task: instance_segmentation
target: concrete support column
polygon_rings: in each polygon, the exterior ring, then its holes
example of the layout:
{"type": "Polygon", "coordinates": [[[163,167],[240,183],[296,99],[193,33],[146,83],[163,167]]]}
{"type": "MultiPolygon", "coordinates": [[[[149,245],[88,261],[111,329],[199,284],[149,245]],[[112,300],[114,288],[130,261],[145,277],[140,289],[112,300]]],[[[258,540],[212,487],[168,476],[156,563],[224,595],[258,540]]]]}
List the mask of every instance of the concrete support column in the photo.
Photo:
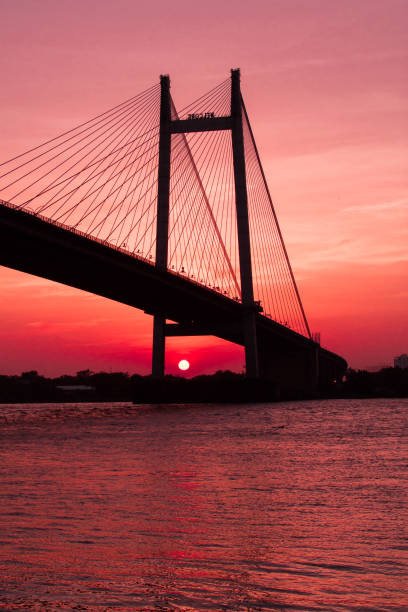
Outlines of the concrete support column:
{"type": "Polygon", "coordinates": [[[314,366],[315,364],[314,371],[314,390],[318,390],[319,389],[320,377],[320,346],[316,344],[314,348],[314,366]]]}
{"type": "Polygon", "coordinates": [[[164,376],[165,366],[165,317],[158,315],[154,316],[153,330],[152,365],[152,376],[155,378],[161,378],[164,376]]]}
{"type": "Polygon", "coordinates": [[[256,323],[256,316],[255,312],[249,312],[245,317],[243,321],[244,331],[245,352],[246,374],[247,378],[259,378],[259,359],[257,342],[256,323]]]}
{"type": "MultiPolygon", "coordinates": [[[[171,115],[170,92],[170,81],[167,75],[160,76],[161,88],[160,119],[159,152],[158,177],[157,219],[156,242],[156,268],[167,269],[168,249],[169,202],[170,185],[171,130],[170,132],[171,115]]],[[[154,315],[153,338],[152,367],[152,375],[156,378],[163,378],[165,369],[165,318],[161,315],[154,315]]]]}

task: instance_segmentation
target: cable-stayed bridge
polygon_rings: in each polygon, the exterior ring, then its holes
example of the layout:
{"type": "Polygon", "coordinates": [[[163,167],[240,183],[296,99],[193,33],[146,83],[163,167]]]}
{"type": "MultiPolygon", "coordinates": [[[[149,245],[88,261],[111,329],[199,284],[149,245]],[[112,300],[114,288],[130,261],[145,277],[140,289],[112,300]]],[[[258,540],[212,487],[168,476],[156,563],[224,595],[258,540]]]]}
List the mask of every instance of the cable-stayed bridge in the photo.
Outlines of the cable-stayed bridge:
{"type": "Polygon", "coordinates": [[[164,374],[166,336],[211,334],[245,346],[246,372],[251,378],[268,377],[284,387],[311,389],[342,375],[347,363],[340,357],[320,347],[312,338],[271,198],[241,92],[239,70],[231,70],[231,77],[178,112],[171,97],[169,76],[161,76],[160,83],[88,121],[0,165],[0,264],[98,294],[141,309],[154,316],[152,373],[158,378],[164,374]]]}

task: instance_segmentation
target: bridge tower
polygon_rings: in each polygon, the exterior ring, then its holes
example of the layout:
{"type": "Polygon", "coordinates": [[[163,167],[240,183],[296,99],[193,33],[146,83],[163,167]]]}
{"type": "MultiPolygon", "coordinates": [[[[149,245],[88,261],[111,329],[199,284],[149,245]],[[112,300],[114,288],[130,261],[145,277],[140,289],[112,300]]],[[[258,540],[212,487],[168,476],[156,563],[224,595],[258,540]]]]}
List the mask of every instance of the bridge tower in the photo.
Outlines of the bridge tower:
{"type": "MultiPolygon", "coordinates": [[[[240,86],[240,70],[231,70],[231,108],[229,116],[221,117],[206,116],[202,118],[171,119],[170,79],[168,75],[161,75],[161,94],[157,209],[156,260],[156,268],[167,269],[171,157],[171,134],[184,133],[225,130],[231,131],[235,190],[235,196],[241,285],[242,300],[245,310],[242,322],[245,351],[246,375],[250,378],[259,378],[259,363],[256,330],[256,314],[260,309],[254,301],[252,274],[249,223],[242,113],[242,100],[240,86]]],[[[164,376],[165,354],[166,320],[164,314],[154,314],[153,337],[152,374],[156,379],[164,376]]]]}
{"type": "MultiPolygon", "coordinates": [[[[171,135],[170,127],[171,123],[171,113],[170,80],[168,75],[161,75],[160,79],[161,85],[160,114],[159,149],[158,178],[157,215],[156,246],[156,268],[167,270],[168,248],[169,207],[170,193],[171,135]]],[[[165,360],[165,328],[166,320],[164,314],[155,314],[153,326],[153,341],[152,374],[156,379],[164,376],[165,360]]]]}

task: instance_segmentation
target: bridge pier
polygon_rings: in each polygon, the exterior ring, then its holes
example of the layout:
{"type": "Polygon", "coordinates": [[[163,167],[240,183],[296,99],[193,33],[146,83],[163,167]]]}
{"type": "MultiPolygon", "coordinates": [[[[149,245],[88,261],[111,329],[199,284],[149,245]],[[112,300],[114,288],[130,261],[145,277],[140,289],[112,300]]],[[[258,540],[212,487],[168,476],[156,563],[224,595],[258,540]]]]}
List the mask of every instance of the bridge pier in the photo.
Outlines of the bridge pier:
{"type": "Polygon", "coordinates": [[[166,321],[165,317],[158,315],[154,315],[153,332],[152,362],[152,374],[153,378],[163,378],[165,370],[165,329],[166,321]]]}
{"type": "Polygon", "coordinates": [[[287,346],[280,345],[273,350],[262,350],[260,355],[261,373],[262,378],[271,380],[276,384],[282,397],[299,397],[312,395],[317,393],[319,387],[318,368],[318,360],[316,357],[316,350],[314,346],[305,347],[287,346]]]}
{"type": "Polygon", "coordinates": [[[320,347],[317,343],[311,342],[302,345],[283,343],[278,340],[271,351],[271,345],[261,345],[260,356],[260,367],[261,377],[270,380],[275,383],[282,397],[311,397],[316,396],[320,393],[324,393],[333,388],[333,384],[341,382],[348,364],[341,358],[320,347]]]}
{"type": "Polygon", "coordinates": [[[260,371],[259,370],[259,358],[257,342],[256,323],[256,313],[251,311],[244,316],[242,326],[243,324],[243,330],[245,355],[246,377],[253,379],[259,378],[260,371]]]}

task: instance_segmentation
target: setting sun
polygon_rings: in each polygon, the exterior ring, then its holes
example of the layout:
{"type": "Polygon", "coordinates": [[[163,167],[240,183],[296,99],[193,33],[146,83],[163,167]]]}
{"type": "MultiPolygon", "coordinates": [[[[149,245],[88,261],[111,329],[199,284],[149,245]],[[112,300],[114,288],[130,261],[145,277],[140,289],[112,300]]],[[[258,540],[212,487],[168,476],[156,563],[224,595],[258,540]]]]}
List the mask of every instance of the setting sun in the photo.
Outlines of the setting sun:
{"type": "Polygon", "coordinates": [[[190,364],[186,359],[181,359],[178,364],[178,368],[183,371],[189,370],[190,364]]]}

